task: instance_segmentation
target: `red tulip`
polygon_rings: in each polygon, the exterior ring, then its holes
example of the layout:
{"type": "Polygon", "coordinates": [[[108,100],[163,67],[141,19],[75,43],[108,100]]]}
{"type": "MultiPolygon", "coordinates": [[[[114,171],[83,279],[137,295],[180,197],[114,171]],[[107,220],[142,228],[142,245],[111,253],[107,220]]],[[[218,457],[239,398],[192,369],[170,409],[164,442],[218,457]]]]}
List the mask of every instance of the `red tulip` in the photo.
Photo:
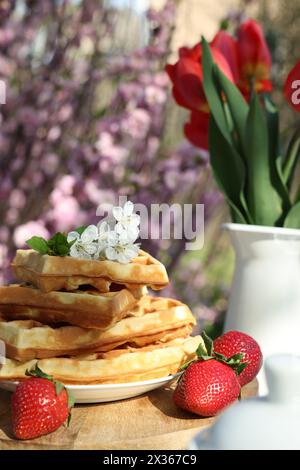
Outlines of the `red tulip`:
{"type": "Polygon", "coordinates": [[[184,132],[187,139],[194,145],[203,149],[208,150],[208,136],[209,118],[209,114],[204,112],[192,111],[190,117],[190,121],[185,124],[184,128],[184,132]]]}
{"type": "MultiPolygon", "coordinates": [[[[173,65],[167,64],[166,70],[173,84],[173,95],[176,101],[179,105],[192,110],[206,112],[210,112],[203,88],[203,74],[201,60],[202,62],[202,49],[201,44],[198,44],[192,48],[181,48],[179,51],[179,59],[177,63],[173,65]]],[[[234,81],[233,75],[225,58],[221,52],[212,46],[211,48],[212,55],[215,62],[227,77],[232,81],[234,81]]]]}
{"type": "Polygon", "coordinates": [[[287,77],[284,87],[284,93],[285,97],[288,102],[296,111],[300,112],[300,59],[290,72],[287,77]]]}
{"type": "Polygon", "coordinates": [[[243,23],[242,23],[237,32],[238,44],[237,44],[240,73],[240,88],[247,93],[253,86],[257,92],[267,91],[271,91],[272,87],[270,79],[271,65],[272,65],[270,53],[262,30],[259,24],[255,21],[250,19],[243,23]]]}
{"type": "Polygon", "coordinates": [[[239,81],[239,71],[238,58],[237,43],[236,39],[231,36],[230,34],[223,30],[220,30],[215,36],[211,43],[211,46],[219,50],[223,55],[226,59],[230,67],[233,76],[236,83],[239,81]]]}

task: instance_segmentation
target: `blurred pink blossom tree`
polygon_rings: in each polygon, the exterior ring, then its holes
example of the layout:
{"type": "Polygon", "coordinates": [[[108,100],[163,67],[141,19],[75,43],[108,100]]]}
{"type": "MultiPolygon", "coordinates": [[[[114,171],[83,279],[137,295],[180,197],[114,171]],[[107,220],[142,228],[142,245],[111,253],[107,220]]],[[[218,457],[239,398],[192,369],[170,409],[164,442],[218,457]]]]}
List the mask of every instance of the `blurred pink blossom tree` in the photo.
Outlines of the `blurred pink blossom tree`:
{"type": "MultiPolygon", "coordinates": [[[[209,218],[219,203],[220,195],[212,188],[209,165],[206,157],[188,143],[167,142],[164,137],[168,119],[168,80],[163,70],[169,54],[169,46],[174,22],[175,6],[170,0],[161,11],[148,10],[147,15],[149,40],[147,45],[129,52],[115,50],[113,40],[118,31],[117,11],[98,0],[73,1],[27,0],[18,9],[15,2],[4,2],[0,16],[0,77],[7,81],[7,103],[0,108],[0,257],[1,263],[0,282],[9,281],[9,262],[16,248],[24,247],[25,242],[32,234],[47,236],[56,231],[67,231],[77,225],[96,222],[96,209],[99,203],[116,201],[118,195],[128,195],[134,202],[153,203],[174,202],[205,203],[205,218],[209,218]]],[[[143,242],[143,247],[164,261],[173,281],[170,289],[176,291],[176,296],[190,303],[198,312],[205,311],[208,319],[214,320],[216,314],[208,308],[202,309],[201,290],[206,282],[200,262],[196,259],[184,269],[179,268],[184,252],[184,241],[149,240],[143,242]]]]}

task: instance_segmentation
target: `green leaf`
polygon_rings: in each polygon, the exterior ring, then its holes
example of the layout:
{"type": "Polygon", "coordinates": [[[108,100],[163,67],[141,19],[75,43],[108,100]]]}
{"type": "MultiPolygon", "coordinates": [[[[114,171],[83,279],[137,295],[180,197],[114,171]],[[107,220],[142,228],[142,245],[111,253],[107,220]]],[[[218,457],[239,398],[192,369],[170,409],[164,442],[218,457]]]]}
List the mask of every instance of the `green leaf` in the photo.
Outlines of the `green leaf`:
{"type": "Polygon", "coordinates": [[[199,357],[206,356],[208,354],[206,349],[204,345],[200,342],[198,347],[196,351],[196,355],[199,357]]]}
{"type": "Polygon", "coordinates": [[[203,361],[207,361],[213,359],[213,356],[209,355],[202,355],[201,358],[203,361]]]}
{"type": "Polygon", "coordinates": [[[235,361],[239,361],[243,359],[244,359],[245,355],[245,353],[241,352],[240,353],[236,353],[234,354],[230,357],[229,358],[230,360],[235,361]]]}
{"type": "Polygon", "coordinates": [[[74,231],[78,233],[80,234],[78,235],[82,235],[82,234],[85,230],[87,227],[88,226],[84,225],[76,228],[75,229],[74,231]]]}
{"type": "Polygon", "coordinates": [[[68,255],[70,250],[70,246],[67,240],[67,236],[61,232],[57,232],[48,242],[48,245],[50,253],[55,256],[66,256],[68,255]]]}
{"type": "Polygon", "coordinates": [[[75,403],[75,398],[72,392],[68,389],[65,390],[67,390],[68,398],[68,407],[69,409],[73,408],[73,407],[75,403]]]}
{"type": "Polygon", "coordinates": [[[202,336],[205,346],[207,352],[206,355],[211,358],[213,354],[213,341],[203,330],[202,336]]]}
{"type": "Polygon", "coordinates": [[[34,236],[25,242],[30,247],[36,251],[37,251],[42,254],[47,254],[48,252],[48,246],[47,241],[43,238],[38,236],[34,236]]]}
{"type": "Polygon", "coordinates": [[[181,369],[182,371],[187,369],[189,366],[190,365],[194,362],[195,362],[195,360],[191,360],[187,362],[180,367],[180,371],[181,369]]]}
{"type": "Polygon", "coordinates": [[[245,168],[242,159],[235,149],[225,139],[218,126],[213,115],[211,114],[209,128],[209,138],[210,160],[215,179],[221,191],[224,193],[227,200],[231,207],[234,222],[243,223],[251,223],[250,217],[243,192],[245,183],[245,168]]]}
{"type": "Polygon", "coordinates": [[[284,210],[285,214],[291,207],[291,202],[288,188],[283,174],[282,163],[282,158],[280,155],[279,157],[275,159],[275,169],[273,170],[275,185],[276,186],[278,187],[278,191],[282,197],[284,210]],[[277,185],[276,183],[277,180],[277,185]]]}
{"type": "Polygon", "coordinates": [[[242,363],[239,363],[235,369],[235,370],[238,376],[239,375],[243,372],[243,371],[248,365],[248,363],[244,362],[240,362],[242,363]]]}
{"type": "Polygon", "coordinates": [[[282,214],[282,201],[278,193],[272,184],[271,177],[271,170],[269,160],[269,143],[268,130],[265,116],[260,104],[257,93],[253,93],[247,119],[246,132],[247,149],[246,150],[247,174],[247,183],[246,196],[250,213],[253,220],[256,225],[276,226],[282,214]]]}
{"type": "Polygon", "coordinates": [[[56,395],[58,396],[64,388],[64,386],[61,382],[57,381],[55,381],[55,383],[56,395]]]}
{"type": "Polygon", "coordinates": [[[214,351],[214,355],[218,360],[222,362],[226,362],[228,359],[222,354],[214,351]]]}
{"type": "Polygon", "coordinates": [[[291,206],[288,187],[287,187],[282,168],[282,157],[280,153],[279,124],[279,113],[277,108],[270,98],[269,94],[264,94],[263,97],[264,106],[268,130],[269,154],[269,160],[271,175],[271,180],[282,200],[283,213],[279,223],[282,225],[284,216],[289,210],[291,206]]]}
{"type": "Polygon", "coordinates": [[[278,109],[273,102],[268,94],[264,94],[263,99],[266,116],[268,128],[269,138],[269,147],[270,155],[274,161],[280,157],[279,138],[279,114],[278,109]]]}
{"type": "Polygon", "coordinates": [[[210,49],[210,48],[205,38],[202,38],[202,57],[203,79],[203,86],[206,98],[208,102],[210,109],[212,115],[213,115],[224,138],[228,143],[232,143],[231,135],[228,126],[223,106],[222,96],[218,89],[217,82],[216,72],[217,68],[214,63],[210,49]]]}
{"type": "Polygon", "coordinates": [[[43,378],[49,380],[53,382],[53,378],[52,376],[45,373],[39,368],[38,363],[36,363],[35,368],[30,370],[27,369],[25,373],[26,376],[36,377],[39,378],[43,378]]]}
{"type": "Polygon", "coordinates": [[[300,153],[300,130],[298,129],[293,136],[290,142],[287,150],[286,157],[283,164],[283,175],[285,183],[290,187],[292,182],[295,171],[300,153]]]}
{"type": "Polygon", "coordinates": [[[247,145],[245,138],[245,133],[247,117],[249,107],[247,103],[237,87],[225,76],[219,68],[217,68],[217,76],[221,87],[224,93],[230,112],[236,133],[235,137],[237,145],[237,148],[244,156],[247,145]]]}
{"type": "Polygon", "coordinates": [[[67,427],[69,427],[72,419],[72,415],[71,412],[69,412],[67,422],[67,427]]]}
{"type": "Polygon", "coordinates": [[[237,353],[228,358],[228,362],[229,361],[232,363],[240,362],[245,356],[245,354],[243,353],[237,353]]]}
{"type": "Polygon", "coordinates": [[[289,228],[300,229],[300,201],[299,201],[291,208],[286,217],[284,221],[284,226],[285,228],[289,228]]]}

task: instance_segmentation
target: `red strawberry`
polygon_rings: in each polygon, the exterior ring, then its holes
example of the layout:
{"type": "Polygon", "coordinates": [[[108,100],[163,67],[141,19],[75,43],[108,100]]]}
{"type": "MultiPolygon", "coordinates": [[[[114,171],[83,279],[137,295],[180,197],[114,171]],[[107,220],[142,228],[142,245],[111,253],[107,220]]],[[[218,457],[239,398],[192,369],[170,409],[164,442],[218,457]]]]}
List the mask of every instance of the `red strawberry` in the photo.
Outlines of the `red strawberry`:
{"type": "Polygon", "coordinates": [[[216,339],[213,343],[213,349],[214,353],[218,353],[228,358],[238,353],[243,353],[244,355],[240,362],[247,363],[247,367],[242,371],[238,377],[239,382],[241,386],[245,385],[250,382],[255,378],[262,366],[263,358],[261,350],[257,342],[250,336],[244,333],[236,331],[229,331],[216,339]]]}
{"type": "Polygon", "coordinates": [[[34,376],[18,385],[12,397],[12,422],[14,435],[19,439],[30,439],[53,432],[61,426],[68,418],[70,409],[73,404],[68,395],[67,391],[62,384],[53,381],[52,377],[45,374],[36,366],[35,371],[25,373],[34,376]]]}
{"type": "Polygon", "coordinates": [[[196,361],[189,365],[179,381],[173,396],[174,403],[179,407],[205,417],[214,416],[222,411],[226,407],[233,403],[239,397],[240,391],[240,386],[234,371],[227,365],[214,359],[196,361]]]}

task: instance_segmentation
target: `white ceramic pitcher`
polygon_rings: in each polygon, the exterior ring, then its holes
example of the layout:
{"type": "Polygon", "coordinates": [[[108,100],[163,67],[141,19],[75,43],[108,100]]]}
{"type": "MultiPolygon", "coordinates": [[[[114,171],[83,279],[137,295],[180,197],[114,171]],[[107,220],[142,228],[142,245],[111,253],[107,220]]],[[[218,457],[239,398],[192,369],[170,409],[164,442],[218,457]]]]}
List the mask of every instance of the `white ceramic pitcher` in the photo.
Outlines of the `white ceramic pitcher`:
{"type": "Polygon", "coordinates": [[[300,436],[299,432],[300,412],[300,357],[289,355],[275,355],[266,359],[266,374],[270,392],[268,398],[250,398],[237,403],[228,409],[216,422],[213,427],[198,434],[190,444],[189,450],[261,450],[267,449],[276,450],[284,449],[289,450],[300,450],[300,436]]]}
{"type": "Polygon", "coordinates": [[[225,331],[236,329],[244,332],[254,337],[260,344],[264,357],[274,354],[283,353],[291,353],[300,355],[300,230],[249,225],[235,224],[226,224],[222,227],[229,232],[236,256],[236,263],[225,325],[225,331]]]}

